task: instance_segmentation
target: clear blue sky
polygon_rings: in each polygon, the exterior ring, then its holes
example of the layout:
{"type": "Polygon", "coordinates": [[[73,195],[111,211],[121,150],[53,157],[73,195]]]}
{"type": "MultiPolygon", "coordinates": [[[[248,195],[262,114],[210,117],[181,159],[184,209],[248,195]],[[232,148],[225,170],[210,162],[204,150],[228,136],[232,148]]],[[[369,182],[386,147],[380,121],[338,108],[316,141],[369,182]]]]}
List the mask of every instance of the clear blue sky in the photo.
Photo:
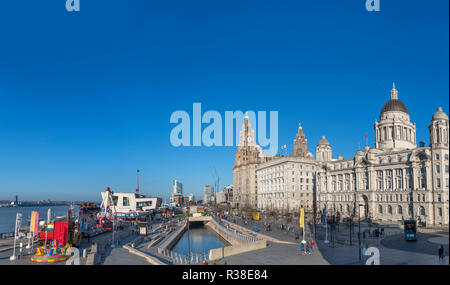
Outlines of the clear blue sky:
{"type": "Polygon", "coordinates": [[[141,188],[143,193],[154,195],[170,194],[172,179],[182,180],[185,192],[201,195],[203,186],[213,183],[212,173],[216,167],[221,179],[221,186],[232,183],[232,168],[236,147],[189,147],[176,148],[170,145],[170,114],[177,109],[192,112],[192,102],[201,102],[204,110],[254,110],[279,111],[279,145],[287,144],[290,152],[299,121],[303,126],[312,152],[323,134],[332,144],[334,154],[352,157],[368,131],[370,144],[374,141],[373,124],[389,94],[393,80],[417,127],[417,141],[429,142],[428,123],[439,105],[449,111],[449,1],[443,0],[431,1],[381,0],[381,12],[366,12],[364,0],[330,0],[310,1],[286,0],[81,0],[81,12],[75,13],[65,12],[65,0],[18,1],[2,1],[0,12],[0,199],[11,199],[15,193],[22,199],[54,199],[100,200],[100,192],[109,186],[116,191],[134,191],[136,182],[135,171],[141,168],[141,188]]]}

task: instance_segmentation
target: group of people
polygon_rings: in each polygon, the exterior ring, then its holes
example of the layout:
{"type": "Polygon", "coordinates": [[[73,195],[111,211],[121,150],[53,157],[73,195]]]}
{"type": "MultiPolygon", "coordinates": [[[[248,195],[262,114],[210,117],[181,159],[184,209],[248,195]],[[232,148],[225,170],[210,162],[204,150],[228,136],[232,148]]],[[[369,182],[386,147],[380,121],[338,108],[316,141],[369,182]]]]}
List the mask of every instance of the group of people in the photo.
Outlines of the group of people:
{"type": "Polygon", "coordinates": [[[378,238],[376,239],[384,237],[384,228],[378,229],[380,228],[377,228],[373,230],[372,236],[378,238]]]}
{"type": "Polygon", "coordinates": [[[313,239],[312,241],[303,243],[302,241],[300,244],[300,254],[311,254],[315,249],[315,243],[313,239]]]}

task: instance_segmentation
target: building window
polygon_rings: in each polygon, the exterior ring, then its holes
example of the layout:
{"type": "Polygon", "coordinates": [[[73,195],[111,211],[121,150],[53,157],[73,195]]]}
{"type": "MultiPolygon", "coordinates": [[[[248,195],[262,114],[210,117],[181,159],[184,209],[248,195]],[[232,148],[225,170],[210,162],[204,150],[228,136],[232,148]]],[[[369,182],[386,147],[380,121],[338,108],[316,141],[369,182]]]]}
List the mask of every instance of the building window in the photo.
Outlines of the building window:
{"type": "Polygon", "coordinates": [[[398,206],[397,211],[398,214],[403,214],[402,207],[400,206],[398,206]]]}
{"type": "Polygon", "coordinates": [[[421,188],[425,188],[426,186],[426,182],[425,178],[422,178],[421,181],[421,188]]]}
{"type": "Polygon", "coordinates": [[[445,173],[449,173],[449,165],[445,165],[445,173]]]}
{"type": "Polygon", "coordinates": [[[437,182],[436,185],[437,183],[437,188],[440,188],[441,186],[441,182],[440,178],[437,178],[437,182]]]}
{"type": "Polygon", "coordinates": [[[388,207],[388,213],[391,214],[392,214],[392,207],[390,204],[388,207]]]}
{"type": "Polygon", "coordinates": [[[442,217],[442,208],[438,208],[438,216],[442,217]]]}
{"type": "Polygon", "coordinates": [[[440,166],[438,163],[436,166],[436,173],[439,174],[440,174],[440,166]]]}
{"type": "Polygon", "coordinates": [[[398,156],[397,158],[398,162],[401,162],[402,161],[401,156],[398,156]]]}
{"type": "Polygon", "coordinates": [[[118,196],[112,196],[112,198],[114,206],[117,206],[118,202],[118,196]]]}
{"type": "Polygon", "coordinates": [[[445,160],[448,161],[449,159],[449,155],[447,154],[445,154],[445,160]]]}
{"type": "Polygon", "coordinates": [[[439,160],[440,158],[439,154],[436,154],[435,157],[436,160],[439,160]]]}
{"type": "Polygon", "coordinates": [[[419,214],[422,216],[425,216],[425,208],[422,206],[420,206],[419,214]]]}
{"type": "Polygon", "coordinates": [[[438,202],[442,202],[441,194],[437,194],[437,200],[438,202]]]}
{"type": "Polygon", "coordinates": [[[127,197],[123,197],[123,206],[130,206],[129,198],[127,197]]]}
{"type": "Polygon", "coordinates": [[[381,205],[379,205],[378,210],[378,211],[381,215],[383,213],[383,209],[381,205]]]}

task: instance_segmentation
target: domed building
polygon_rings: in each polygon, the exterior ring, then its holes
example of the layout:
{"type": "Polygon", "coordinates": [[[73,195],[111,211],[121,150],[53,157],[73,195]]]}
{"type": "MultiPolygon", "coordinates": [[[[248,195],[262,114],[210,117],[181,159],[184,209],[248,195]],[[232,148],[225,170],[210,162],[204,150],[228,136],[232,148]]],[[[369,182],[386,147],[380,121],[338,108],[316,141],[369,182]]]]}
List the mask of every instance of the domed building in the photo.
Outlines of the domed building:
{"type": "Polygon", "coordinates": [[[433,115],[429,125],[430,141],[429,147],[421,142],[417,146],[416,137],[416,125],[412,121],[406,105],[399,99],[398,92],[394,85],[390,92],[390,97],[381,108],[379,119],[375,121],[375,143],[373,148],[367,144],[363,150],[358,150],[353,157],[344,159],[340,154],[335,159],[330,141],[323,135],[316,148],[316,158],[308,149],[307,139],[302,127],[298,128],[291,155],[263,156],[261,148],[254,143],[254,134],[247,118],[243,127],[233,170],[233,182],[236,192],[235,206],[248,206],[264,211],[284,213],[298,213],[299,208],[321,211],[326,207],[329,214],[336,214],[342,218],[349,217],[367,219],[385,224],[391,223],[398,224],[407,219],[414,219],[418,221],[419,226],[448,226],[449,222],[449,118],[440,106],[433,115]],[[252,136],[250,143],[245,139],[252,136]]]}
{"type": "Polygon", "coordinates": [[[358,150],[353,158],[345,159],[339,155],[337,159],[331,158],[332,150],[330,143],[323,137],[316,149],[316,160],[318,164],[316,176],[316,192],[318,208],[322,209],[326,207],[329,213],[337,213],[341,216],[368,218],[384,223],[397,223],[407,219],[416,219],[421,226],[430,226],[449,225],[449,120],[447,115],[440,106],[429,123],[430,141],[429,147],[422,143],[417,146],[416,139],[416,124],[412,123],[407,107],[398,97],[398,91],[394,85],[390,93],[390,99],[382,106],[379,118],[374,124],[375,134],[375,147],[366,146],[364,150],[358,150]]]}
{"type": "Polygon", "coordinates": [[[407,109],[404,103],[398,99],[398,90],[396,90],[395,83],[391,91],[391,98],[382,107],[380,115],[380,120],[375,122],[374,129],[375,127],[376,140],[375,144],[377,149],[388,150],[412,149],[416,147],[416,125],[410,122],[410,117],[407,109]]]}

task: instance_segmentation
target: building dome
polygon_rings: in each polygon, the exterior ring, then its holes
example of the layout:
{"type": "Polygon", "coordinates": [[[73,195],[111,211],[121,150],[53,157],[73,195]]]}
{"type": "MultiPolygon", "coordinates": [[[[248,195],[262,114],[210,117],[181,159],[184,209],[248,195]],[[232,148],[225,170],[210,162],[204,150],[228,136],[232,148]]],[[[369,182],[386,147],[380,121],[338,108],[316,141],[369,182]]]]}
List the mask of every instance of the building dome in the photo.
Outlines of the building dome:
{"type": "Polygon", "coordinates": [[[404,103],[397,99],[391,99],[385,103],[382,108],[381,113],[392,111],[399,111],[408,114],[408,111],[404,103]]]}
{"type": "Polygon", "coordinates": [[[398,91],[399,90],[395,89],[395,85],[394,83],[393,88],[391,91],[391,99],[384,104],[382,108],[381,113],[393,111],[398,112],[403,112],[407,114],[409,114],[405,104],[398,99],[398,91]]]}
{"type": "Polygon", "coordinates": [[[439,107],[437,111],[434,114],[432,118],[432,120],[448,120],[448,117],[445,112],[444,113],[442,107],[439,107]]]}
{"type": "Polygon", "coordinates": [[[326,138],[324,137],[326,136],[322,136],[322,138],[319,142],[319,145],[330,145],[330,144],[326,138]]]}

